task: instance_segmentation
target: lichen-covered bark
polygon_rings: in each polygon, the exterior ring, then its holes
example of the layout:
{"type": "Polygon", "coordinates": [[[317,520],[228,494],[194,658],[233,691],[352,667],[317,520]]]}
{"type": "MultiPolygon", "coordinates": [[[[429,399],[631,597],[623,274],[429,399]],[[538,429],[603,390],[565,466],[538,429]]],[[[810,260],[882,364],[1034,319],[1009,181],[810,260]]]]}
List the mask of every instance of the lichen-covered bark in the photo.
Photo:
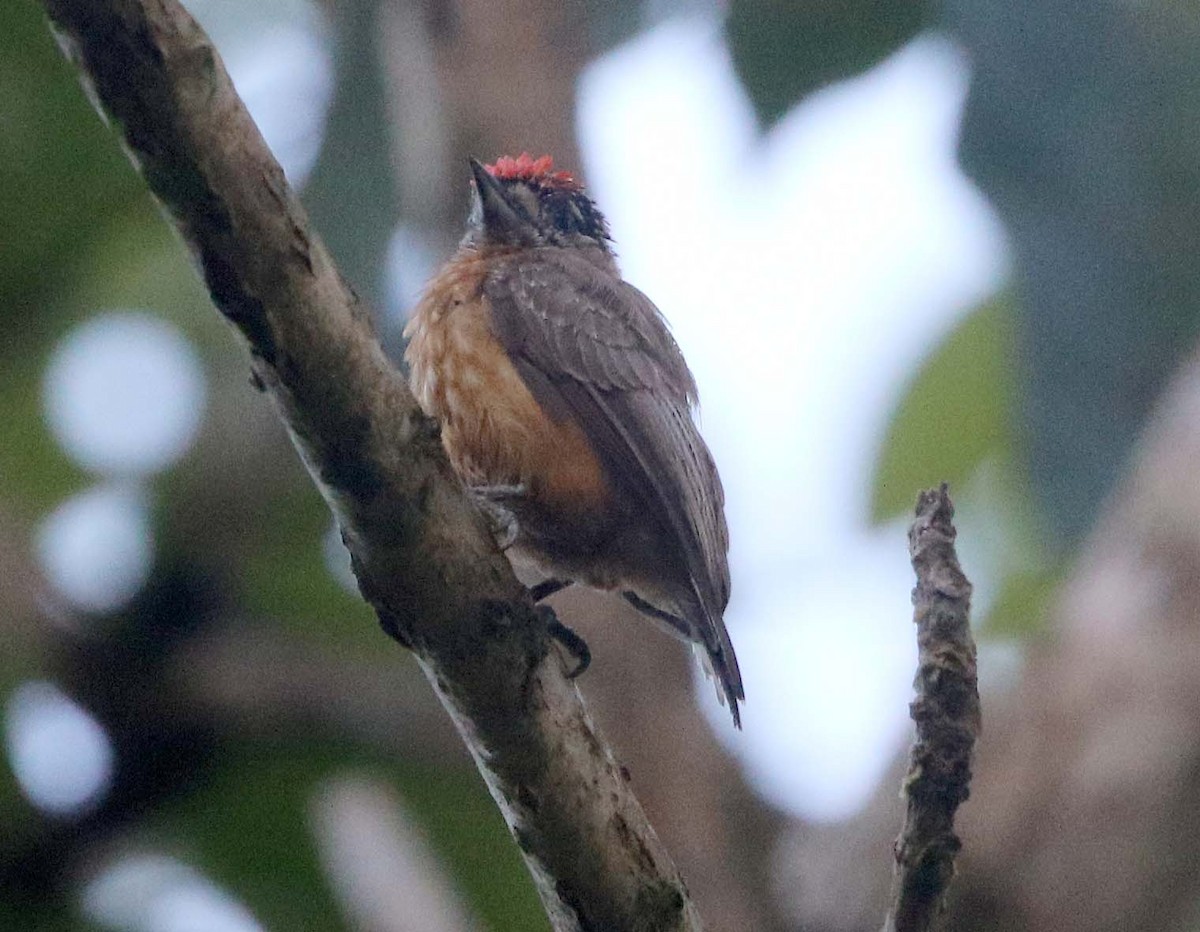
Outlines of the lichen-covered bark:
{"type": "Polygon", "coordinates": [[[249,344],[255,378],[275,402],[319,488],[337,515],[364,595],[388,633],[412,649],[456,722],[524,852],[556,929],[698,929],[701,925],[681,880],[564,673],[539,617],[447,465],[434,425],[421,414],[405,384],[381,351],[362,307],[340,276],[235,92],[209,39],[175,0],[44,0],[65,51],[79,64],[100,105],[119,126],[131,155],[192,251],[217,307],[249,344]]]}
{"type": "Polygon", "coordinates": [[[953,508],[945,485],[921,494],[909,533],[911,559],[918,579],[913,597],[919,652],[916,693],[910,709],[917,731],[904,784],[907,809],[903,828],[895,846],[895,871],[891,904],[884,928],[886,932],[923,932],[931,927],[941,908],[961,844],[953,829],[956,809],[968,797],[971,774],[971,756],[980,725],[980,708],[976,671],[976,651],[969,624],[970,585],[959,565],[954,546],[953,508]]]}

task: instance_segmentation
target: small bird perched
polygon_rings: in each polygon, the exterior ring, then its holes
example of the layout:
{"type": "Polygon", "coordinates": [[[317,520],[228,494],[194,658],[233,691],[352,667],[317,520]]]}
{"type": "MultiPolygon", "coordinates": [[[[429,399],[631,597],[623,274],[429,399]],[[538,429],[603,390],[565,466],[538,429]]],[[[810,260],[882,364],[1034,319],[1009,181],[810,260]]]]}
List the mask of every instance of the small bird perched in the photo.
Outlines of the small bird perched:
{"type": "Polygon", "coordinates": [[[723,490],[711,455],[690,417],[697,398],[696,383],[655,304],[619,276],[605,220],[573,175],[554,169],[551,158],[523,155],[486,166],[472,159],[473,193],[467,232],[456,253],[431,282],[406,330],[412,388],[424,410],[441,421],[443,441],[454,469],[472,490],[516,520],[509,552],[535,563],[550,579],[532,590],[538,598],[574,582],[617,592],[673,633],[701,647],[739,728],[743,684],[723,616],[730,592],[723,490]]]}

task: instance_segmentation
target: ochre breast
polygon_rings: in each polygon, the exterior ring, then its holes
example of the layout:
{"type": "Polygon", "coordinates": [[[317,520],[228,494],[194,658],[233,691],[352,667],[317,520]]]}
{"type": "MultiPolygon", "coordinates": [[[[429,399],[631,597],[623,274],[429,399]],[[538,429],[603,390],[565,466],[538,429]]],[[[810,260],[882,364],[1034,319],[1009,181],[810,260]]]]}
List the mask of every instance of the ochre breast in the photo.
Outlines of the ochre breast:
{"type": "Polygon", "coordinates": [[[482,283],[487,271],[487,257],[468,252],[458,257],[430,284],[405,332],[410,340],[405,356],[410,366],[412,389],[425,412],[441,420],[443,440],[454,467],[468,484],[497,485],[525,484],[534,498],[547,505],[573,510],[589,510],[604,501],[610,494],[601,464],[581,429],[571,421],[556,422],[548,417],[533,397],[493,333],[489,309],[482,294],[482,283]]]}

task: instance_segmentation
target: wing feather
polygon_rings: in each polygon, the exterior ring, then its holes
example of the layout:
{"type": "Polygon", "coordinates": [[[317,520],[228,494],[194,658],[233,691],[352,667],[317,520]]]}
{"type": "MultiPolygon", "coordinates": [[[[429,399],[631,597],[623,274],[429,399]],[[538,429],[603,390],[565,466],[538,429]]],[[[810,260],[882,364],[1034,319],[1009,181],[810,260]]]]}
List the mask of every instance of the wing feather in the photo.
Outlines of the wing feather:
{"type": "Polygon", "coordinates": [[[737,718],[737,700],[744,696],[736,659],[722,617],[729,598],[728,537],[722,488],[713,460],[690,415],[697,394],[694,380],[659,310],[638,290],[567,250],[542,250],[534,260],[514,258],[496,268],[485,283],[497,336],[535,397],[553,417],[569,411],[584,430],[611,475],[629,489],[640,492],[665,528],[669,529],[683,555],[694,604],[678,606],[708,654],[737,718]]]}

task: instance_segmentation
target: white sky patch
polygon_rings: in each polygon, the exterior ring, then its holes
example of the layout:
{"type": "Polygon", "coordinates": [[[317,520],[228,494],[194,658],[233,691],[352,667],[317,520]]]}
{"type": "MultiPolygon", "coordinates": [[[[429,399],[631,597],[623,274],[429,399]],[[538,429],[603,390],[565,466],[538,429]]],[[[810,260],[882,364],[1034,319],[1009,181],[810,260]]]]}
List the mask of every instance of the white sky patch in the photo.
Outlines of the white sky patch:
{"type": "Polygon", "coordinates": [[[780,572],[770,584],[744,594],[730,619],[749,697],[743,711],[745,733],[734,733],[725,710],[706,700],[705,711],[727,745],[742,758],[758,786],[769,798],[815,819],[834,819],[851,815],[870,795],[909,729],[908,708],[917,656],[909,599],[913,583],[911,570],[903,557],[907,546],[904,526],[895,525],[858,540],[851,540],[802,573],[780,572]],[[740,618],[751,622],[734,629],[740,618]]]}
{"type": "Polygon", "coordinates": [[[418,231],[402,222],[395,230],[388,248],[385,279],[387,292],[387,305],[389,312],[397,312],[401,320],[406,320],[415,308],[427,284],[437,271],[440,260],[426,239],[419,235],[418,231]]]}
{"type": "Polygon", "coordinates": [[[43,379],[43,404],[50,429],[68,454],[84,468],[109,475],[138,476],[154,473],[176,462],[189,448],[199,428],[205,407],[206,380],[198,355],[186,337],[172,323],[145,311],[119,311],[101,312],[71,330],[54,349],[43,379]]]}
{"type": "Polygon", "coordinates": [[[50,682],[32,681],[21,685],[9,695],[4,712],[6,748],[12,770],[22,791],[33,804],[56,815],[73,814],[85,810],[100,800],[111,784],[115,766],[115,755],[103,727],[83,708],[50,682]]]}
{"type": "Polygon", "coordinates": [[[379,932],[475,932],[481,929],[464,905],[456,885],[399,798],[387,783],[345,772],[324,782],[311,797],[309,819],[321,863],[351,928],[379,932]]]}
{"type": "Polygon", "coordinates": [[[579,113],[586,182],[610,220],[626,278],[648,293],[667,316],[700,384],[704,429],[725,479],[733,544],[734,595],[727,617],[747,682],[746,733],[728,741],[773,800],[811,817],[840,817],[862,803],[902,734],[915,654],[907,600],[911,581],[904,535],[865,527],[871,467],[892,408],[919,359],[961,314],[999,287],[1006,266],[999,222],[956,166],[954,147],[969,75],[955,46],[934,36],[920,38],[865,75],[814,94],[760,139],[714,20],[688,18],[659,26],[595,63],[581,78],[579,113]],[[854,649],[857,677],[830,703],[831,652],[841,654],[854,649]]]}
{"type": "Polygon", "coordinates": [[[186,6],[213,39],[238,92],[292,184],[302,187],[316,162],[321,146],[325,122],[333,87],[333,69],[329,31],[321,10],[310,0],[187,0],[186,6]]]}
{"type": "Polygon", "coordinates": [[[144,491],[136,487],[113,484],[96,486],[66,500],[44,519],[36,534],[36,553],[39,564],[47,580],[57,593],[77,608],[98,613],[112,612],[124,606],[144,585],[152,566],[154,549],[149,506],[144,491]]]}
{"type": "Polygon", "coordinates": [[[343,541],[339,524],[335,518],[321,541],[322,555],[327,571],[332,575],[339,585],[349,593],[356,596],[360,594],[356,577],[353,571],[350,554],[343,541]]]}
{"type": "Polygon", "coordinates": [[[83,910],[91,921],[119,932],[263,932],[263,927],[243,904],[198,871],[183,862],[164,855],[149,853],[136,853],[120,856],[101,869],[87,884],[83,893],[83,910]]]}

